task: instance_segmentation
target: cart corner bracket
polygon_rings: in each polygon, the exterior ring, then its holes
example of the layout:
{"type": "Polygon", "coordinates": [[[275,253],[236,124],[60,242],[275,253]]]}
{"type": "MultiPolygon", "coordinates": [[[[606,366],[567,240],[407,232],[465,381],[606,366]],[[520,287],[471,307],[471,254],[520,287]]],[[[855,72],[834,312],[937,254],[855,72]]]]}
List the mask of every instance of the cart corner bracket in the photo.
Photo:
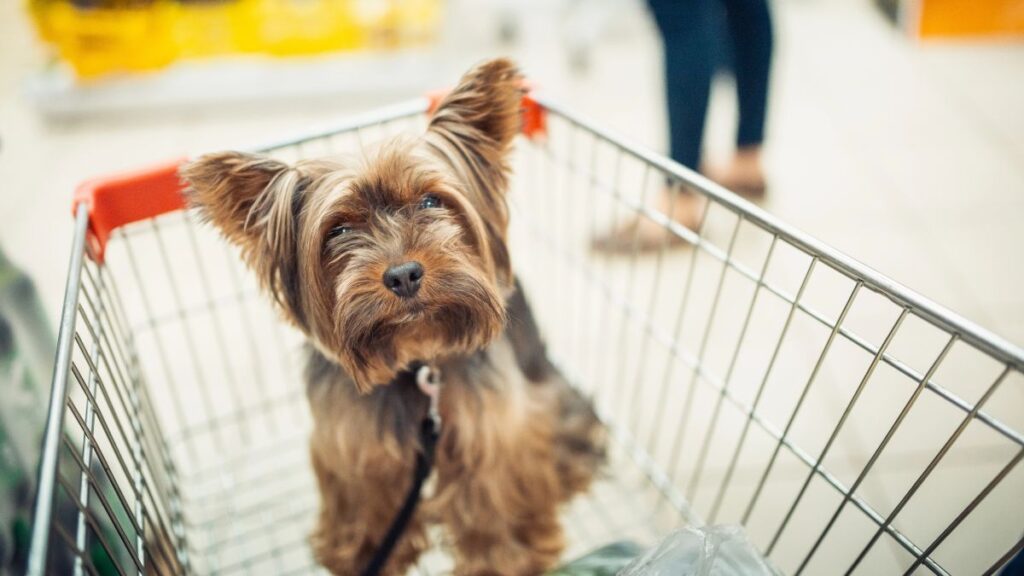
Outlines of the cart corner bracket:
{"type": "Polygon", "coordinates": [[[98,263],[103,263],[106,244],[115,229],[130,224],[184,208],[184,200],[181,194],[183,187],[178,175],[178,169],[186,158],[177,158],[138,170],[118,173],[88,180],[79,185],[74,194],[72,208],[73,214],[83,202],[87,205],[89,216],[88,251],[91,258],[98,263]]]}

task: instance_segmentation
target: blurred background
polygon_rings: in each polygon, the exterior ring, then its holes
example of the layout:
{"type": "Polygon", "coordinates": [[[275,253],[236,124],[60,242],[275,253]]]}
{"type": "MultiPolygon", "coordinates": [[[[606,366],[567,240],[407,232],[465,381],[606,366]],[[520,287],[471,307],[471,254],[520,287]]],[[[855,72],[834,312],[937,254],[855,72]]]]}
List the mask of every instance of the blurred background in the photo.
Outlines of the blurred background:
{"type": "MultiPolygon", "coordinates": [[[[81,179],[188,153],[246,144],[448,85],[471,64],[492,55],[512,55],[541,90],[634,142],[668,152],[660,39],[643,2],[623,0],[559,1],[449,0],[318,2],[138,2],[146,11],[103,10],[104,2],[39,1],[3,3],[0,23],[0,172],[3,176],[1,243],[14,261],[36,279],[46,309],[56,319],[71,232],[68,198],[81,179]],[[258,4],[294,6],[288,10],[256,16],[258,4]]],[[[1011,340],[1024,341],[1024,291],[1020,290],[1021,215],[1024,211],[1024,61],[1021,0],[960,1],[780,0],[771,3],[777,33],[764,162],[772,189],[763,204],[767,210],[1011,340]]],[[[735,96],[725,75],[715,83],[704,149],[712,160],[730,155],[735,127],[735,96]]]]}
{"type": "MultiPolygon", "coordinates": [[[[667,154],[668,135],[661,38],[644,1],[624,0],[33,0],[0,2],[0,254],[0,472],[11,497],[0,501],[0,519],[24,507],[29,498],[21,488],[31,474],[48,378],[72,235],[71,192],[82,179],[189,154],[250,145],[449,85],[472,63],[500,54],[516,59],[537,90],[628,140],[667,154]]],[[[762,208],[1016,344],[1024,342],[1024,64],[1024,0],[771,0],[775,37],[763,161],[769,192],[759,203],[762,208]]],[[[704,148],[707,163],[726,163],[734,151],[737,101],[732,78],[722,73],[713,83],[704,148]]],[[[23,540],[26,527],[21,519],[0,528],[6,542],[23,540]]]]}

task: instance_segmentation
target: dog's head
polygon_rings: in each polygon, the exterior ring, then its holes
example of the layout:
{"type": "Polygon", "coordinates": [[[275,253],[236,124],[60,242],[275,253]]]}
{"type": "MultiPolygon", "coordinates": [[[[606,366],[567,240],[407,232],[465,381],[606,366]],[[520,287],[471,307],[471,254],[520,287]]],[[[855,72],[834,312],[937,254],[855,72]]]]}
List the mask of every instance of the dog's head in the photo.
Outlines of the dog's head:
{"type": "Polygon", "coordinates": [[[305,332],[322,352],[341,363],[362,392],[389,381],[413,360],[428,360],[479,350],[502,332],[505,317],[504,300],[512,281],[506,239],[508,215],[505,197],[508,182],[506,157],[520,125],[522,82],[516,67],[507,60],[493,60],[473,68],[439,105],[425,134],[415,139],[391,141],[357,167],[334,160],[305,161],[290,165],[265,156],[233,152],[206,155],[181,168],[189,201],[232,242],[241,246],[244,257],[289,320],[305,332]]]}

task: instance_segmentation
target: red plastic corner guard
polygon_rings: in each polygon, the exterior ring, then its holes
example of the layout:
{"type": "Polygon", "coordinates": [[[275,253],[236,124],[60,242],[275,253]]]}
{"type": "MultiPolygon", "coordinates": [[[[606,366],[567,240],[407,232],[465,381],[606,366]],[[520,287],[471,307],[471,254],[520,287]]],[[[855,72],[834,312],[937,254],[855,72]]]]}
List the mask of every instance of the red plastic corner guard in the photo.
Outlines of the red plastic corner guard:
{"type": "MultiPolygon", "coordinates": [[[[522,103],[522,112],[523,118],[522,133],[530,139],[542,138],[546,133],[547,126],[545,109],[528,93],[523,96],[522,103]]],[[[432,115],[443,99],[451,91],[447,89],[430,92],[426,95],[429,101],[428,110],[428,115],[432,115]]]]}
{"type": "Polygon", "coordinates": [[[178,176],[178,168],[186,159],[180,158],[143,169],[121,173],[85,181],[76,189],[73,200],[72,213],[76,213],[79,205],[84,203],[88,206],[89,220],[87,247],[89,256],[98,263],[103,263],[106,244],[112,232],[122,226],[185,208],[184,198],[181,193],[184,187],[178,176]]]}

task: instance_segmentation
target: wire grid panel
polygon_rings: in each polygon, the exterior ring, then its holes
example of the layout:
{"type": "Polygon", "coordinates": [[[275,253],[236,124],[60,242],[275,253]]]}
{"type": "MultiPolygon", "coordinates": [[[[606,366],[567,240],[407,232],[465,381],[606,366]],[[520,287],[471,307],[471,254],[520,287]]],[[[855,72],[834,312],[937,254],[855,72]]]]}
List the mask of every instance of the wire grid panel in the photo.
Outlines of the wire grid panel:
{"type": "Polygon", "coordinates": [[[743,524],[755,545],[784,573],[993,573],[1024,546],[1024,473],[1018,465],[1024,453],[1024,381],[1020,351],[975,329],[951,327],[948,314],[884,278],[777,225],[762,212],[674,164],[625,144],[562,109],[549,109],[548,140],[531,145],[518,167],[515,221],[522,226],[514,252],[557,359],[587,392],[662,495],[662,502],[690,520],[743,524]],[[638,215],[666,229],[665,246],[652,255],[600,256],[589,250],[595,233],[627,224],[638,215]],[[665,186],[685,189],[706,199],[698,230],[688,230],[650,207],[665,186]],[[669,247],[682,239],[688,246],[677,250],[669,247]]]}
{"type": "Polygon", "coordinates": [[[69,312],[78,315],[72,343],[64,423],[59,446],[48,564],[50,574],[137,574],[147,567],[155,573],[181,573],[188,567],[187,556],[178,554],[183,526],[178,489],[178,475],[162,436],[159,419],[143,378],[114,281],[106,269],[87,261],[83,266],[77,308],[69,312]]]}
{"type": "MultiPolygon", "coordinates": [[[[515,263],[561,367],[594,400],[616,439],[607,476],[565,510],[570,556],[625,537],[647,544],[687,522],[743,522],[755,543],[785,572],[836,572],[835,566],[855,566],[866,573],[923,570],[972,574],[999,565],[1021,544],[1020,462],[1021,373],[951,334],[782,234],[773,233],[727,203],[711,202],[697,232],[674,226],[671,233],[696,247],[613,259],[590,254],[587,241],[598,230],[633,217],[677,173],[563,114],[552,112],[547,140],[521,144],[514,171],[512,244],[515,263]]],[[[301,337],[281,324],[232,249],[189,213],[176,213],[127,227],[108,247],[107,266],[84,264],[53,531],[50,567],[52,573],[308,573],[317,571],[306,544],[318,502],[305,447],[310,424],[299,373],[301,337]]],[[[401,133],[422,131],[425,118],[416,110],[328,130],[267,149],[284,160],[354,152],[401,133]]],[[[452,567],[442,548],[423,557],[419,574],[447,573],[452,567]]]]}

